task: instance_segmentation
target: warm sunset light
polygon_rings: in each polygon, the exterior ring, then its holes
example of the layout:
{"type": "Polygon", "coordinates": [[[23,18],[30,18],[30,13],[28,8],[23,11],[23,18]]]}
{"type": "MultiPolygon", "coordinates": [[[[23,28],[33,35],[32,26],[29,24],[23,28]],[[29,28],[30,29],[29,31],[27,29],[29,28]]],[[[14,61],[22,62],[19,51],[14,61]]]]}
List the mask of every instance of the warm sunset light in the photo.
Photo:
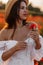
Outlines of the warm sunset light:
{"type": "Polygon", "coordinates": [[[34,7],[39,7],[43,12],[43,0],[29,0],[30,4],[31,2],[34,7]]]}
{"type": "MultiPolygon", "coordinates": [[[[38,7],[42,10],[40,11],[43,11],[43,0],[29,0],[30,4],[31,2],[34,7],[38,7]]],[[[0,0],[1,1],[6,4],[8,1],[9,0],[0,0]]]]}
{"type": "Polygon", "coordinates": [[[0,0],[1,1],[3,1],[1,2],[6,4],[8,1],[9,0],[0,0]]]}

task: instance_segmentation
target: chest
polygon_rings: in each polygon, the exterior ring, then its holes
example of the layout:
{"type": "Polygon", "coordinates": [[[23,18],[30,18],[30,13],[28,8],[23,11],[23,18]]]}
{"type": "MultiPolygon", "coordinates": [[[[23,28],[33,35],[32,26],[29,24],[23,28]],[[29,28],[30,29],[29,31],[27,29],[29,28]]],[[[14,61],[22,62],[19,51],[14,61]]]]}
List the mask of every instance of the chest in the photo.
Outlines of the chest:
{"type": "Polygon", "coordinates": [[[16,30],[12,29],[9,29],[6,33],[6,40],[13,40],[22,41],[26,39],[27,37],[27,33],[28,35],[29,30],[27,30],[27,28],[25,26],[21,28],[17,28],[16,30]]]}
{"type": "Polygon", "coordinates": [[[25,40],[29,31],[24,27],[19,29],[17,28],[13,36],[13,40],[21,41],[25,40]]]}

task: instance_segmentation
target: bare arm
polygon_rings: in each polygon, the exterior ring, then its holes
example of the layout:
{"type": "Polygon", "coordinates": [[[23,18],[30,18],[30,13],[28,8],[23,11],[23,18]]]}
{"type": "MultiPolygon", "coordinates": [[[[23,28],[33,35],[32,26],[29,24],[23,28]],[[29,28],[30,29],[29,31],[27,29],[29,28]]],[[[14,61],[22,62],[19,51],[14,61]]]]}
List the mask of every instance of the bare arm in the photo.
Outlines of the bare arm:
{"type": "Polygon", "coordinates": [[[34,39],[36,44],[35,49],[40,49],[41,47],[40,40],[39,39],[39,35],[38,31],[35,31],[33,38],[34,39]]]}
{"type": "Polygon", "coordinates": [[[26,48],[26,43],[22,42],[18,42],[17,45],[16,45],[7,51],[2,54],[2,60],[5,61],[11,57],[16,51],[22,50],[26,48]]]}
{"type": "Polygon", "coordinates": [[[41,47],[41,45],[39,40],[36,36],[35,38],[35,42],[36,44],[35,49],[40,49],[41,47]]]}

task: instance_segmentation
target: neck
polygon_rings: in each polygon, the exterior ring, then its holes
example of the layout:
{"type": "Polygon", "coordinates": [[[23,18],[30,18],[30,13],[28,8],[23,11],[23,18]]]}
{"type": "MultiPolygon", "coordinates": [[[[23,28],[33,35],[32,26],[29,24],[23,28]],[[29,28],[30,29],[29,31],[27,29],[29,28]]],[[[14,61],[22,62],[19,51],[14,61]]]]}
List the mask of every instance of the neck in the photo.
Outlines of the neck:
{"type": "Polygon", "coordinates": [[[22,21],[20,18],[17,22],[17,27],[22,27],[23,26],[22,21]]]}
{"type": "Polygon", "coordinates": [[[20,18],[18,22],[21,26],[23,21],[21,19],[20,18]]]}

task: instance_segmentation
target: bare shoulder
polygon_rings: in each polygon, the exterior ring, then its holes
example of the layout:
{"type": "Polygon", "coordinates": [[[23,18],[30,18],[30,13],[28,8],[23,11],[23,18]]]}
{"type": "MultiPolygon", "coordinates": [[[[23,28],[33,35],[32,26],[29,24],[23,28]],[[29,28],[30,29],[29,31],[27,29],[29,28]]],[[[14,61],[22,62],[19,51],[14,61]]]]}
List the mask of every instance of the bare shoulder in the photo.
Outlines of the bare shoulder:
{"type": "Polygon", "coordinates": [[[0,41],[7,40],[9,36],[13,29],[5,29],[2,31],[0,31],[0,41]]]}

